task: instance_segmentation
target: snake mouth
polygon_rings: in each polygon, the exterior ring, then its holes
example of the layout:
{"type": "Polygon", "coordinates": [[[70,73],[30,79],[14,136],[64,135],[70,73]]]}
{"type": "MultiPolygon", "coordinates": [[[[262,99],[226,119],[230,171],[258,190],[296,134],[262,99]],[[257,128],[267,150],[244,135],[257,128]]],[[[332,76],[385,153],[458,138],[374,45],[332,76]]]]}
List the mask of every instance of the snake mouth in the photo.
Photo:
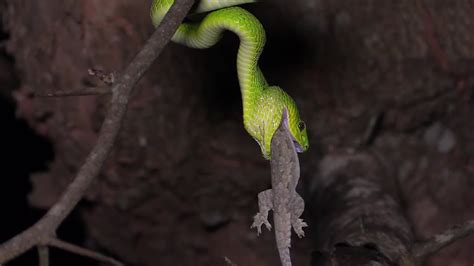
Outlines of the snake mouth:
{"type": "Polygon", "coordinates": [[[283,114],[283,122],[285,126],[286,129],[291,137],[292,140],[296,151],[299,153],[305,152],[302,146],[300,145],[291,132],[289,128],[289,125],[288,120],[289,122],[288,114],[288,110],[285,108],[284,107],[283,114]]]}
{"type": "Polygon", "coordinates": [[[302,146],[293,138],[293,135],[292,137],[293,143],[295,148],[298,153],[300,153],[304,152],[304,150],[302,146]]]}

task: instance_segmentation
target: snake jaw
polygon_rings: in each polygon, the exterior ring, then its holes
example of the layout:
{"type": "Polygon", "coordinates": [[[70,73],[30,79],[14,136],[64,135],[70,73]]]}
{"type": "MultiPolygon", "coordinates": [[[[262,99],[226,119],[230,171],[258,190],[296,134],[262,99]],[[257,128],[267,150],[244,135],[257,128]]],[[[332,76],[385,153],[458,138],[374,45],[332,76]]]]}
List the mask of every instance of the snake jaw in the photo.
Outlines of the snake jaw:
{"type": "Polygon", "coordinates": [[[269,150],[267,148],[265,144],[264,138],[262,138],[262,141],[254,137],[253,137],[254,139],[258,144],[261,150],[261,152],[263,156],[266,160],[270,160],[271,159],[271,155],[269,150]]]}
{"type": "Polygon", "coordinates": [[[289,133],[293,142],[295,149],[298,153],[301,153],[305,151],[305,149],[301,146],[292,133],[290,129],[289,120],[289,113],[287,108],[285,107],[283,110],[283,124],[284,124],[286,129],[289,133]]]}
{"type": "Polygon", "coordinates": [[[297,152],[299,153],[303,153],[304,151],[303,147],[292,137],[293,143],[297,152]]]}

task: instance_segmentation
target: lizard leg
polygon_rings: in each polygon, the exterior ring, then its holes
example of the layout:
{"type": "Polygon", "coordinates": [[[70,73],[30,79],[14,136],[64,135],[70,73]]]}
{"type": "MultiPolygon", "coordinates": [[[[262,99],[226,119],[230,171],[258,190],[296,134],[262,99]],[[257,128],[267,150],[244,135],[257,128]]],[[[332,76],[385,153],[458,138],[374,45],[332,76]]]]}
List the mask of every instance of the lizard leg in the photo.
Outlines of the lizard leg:
{"type": "Polygon", "coordinates": [[[302,214],[304,210],[304,201],[302,197],[295,192],[292,195],[290,203],[291,221],[292,226],[294,230],[298,236],[300,238],[304,237],[304,233],[303,228],[308,226],[306,222],[299,218],[302,214]]]}
{"type": "Polygon", "coordinates": [[[259,212],[254,216],[254,220],[252,226],[251,224],[251,228],[257,228],[257,234],[258,236],[261,232],[261,227],[263,223],[269,231],[270,229],[271,231],[271,226],[269,222],[268,221],[268,213],[273,207],[273,193],[271,189],[270,189],[263,191],[258,194],[258,200],[259,212]]]}

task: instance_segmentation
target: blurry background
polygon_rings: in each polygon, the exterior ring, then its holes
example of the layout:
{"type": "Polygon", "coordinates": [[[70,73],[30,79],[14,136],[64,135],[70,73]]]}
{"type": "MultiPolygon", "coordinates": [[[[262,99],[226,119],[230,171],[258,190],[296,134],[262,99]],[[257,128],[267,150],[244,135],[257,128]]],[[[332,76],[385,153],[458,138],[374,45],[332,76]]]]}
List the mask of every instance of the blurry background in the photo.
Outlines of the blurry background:
{"type": "MultiPolygon", "coordinates": [[[[317,162],[323,155],[339,150],[358,150],[371,121],[378,117],[379,123],[374,135],[363,147],[382,156],[385,163],[398,169],[391,182],[396,181],[404,207],[417,237],[422,239],[474,216],[474,78],[474,5],[471,1],[373,0],[298,0],[292,1],[274,0],[246,6],[260,19],[267,31],[267,44],[260,62],[267,81],[285,89],[297,102],[310,134],[311,150],[301,155],[302,183],[316,177],[317,162]]],[[[207,50],[197,50],[170,44],[137,87],[118,141],[101,175],[73,214],[60,228],[59,237],[109,254],[132,265],[225,265],[224,256],[239,265],[276,265],[278,259],[272,232],[265,231],[259,238],[249,227],[257,208],[257,193],[270,186],[269,164],[261,158],[259,148],[243,129],[240,96],[235,67],[238,38],[227,33],[219,44],[207,50]]],[[[3,165],[0,182],[1,243],[38,219],[57,198],[74,176],[95,141],[109,96],[93,96],[66,98],[34,98],[34,92],[74,89],[95,84],[86,72],[89,67],[118,72],[130,61],[153,30],[148,17],[150,1],[48,0],[38,1],[8,0],[0,4],[2,24],[0,36],[0,113],[3,135],[0,139],[3,165]]],[[[447,248],[430,259],[427,265],[472,265],[474,237],[470,237],[447,248]]],[[[292,251],[296,265],[309,265],[312,239],[294,240],[292,251]]],[[[52,257],[55,265],[97,265],[93,261],[57,251],[52,257]]],[[[34,265],[36,253],[32,252],[10,265],[34,265]]]]}

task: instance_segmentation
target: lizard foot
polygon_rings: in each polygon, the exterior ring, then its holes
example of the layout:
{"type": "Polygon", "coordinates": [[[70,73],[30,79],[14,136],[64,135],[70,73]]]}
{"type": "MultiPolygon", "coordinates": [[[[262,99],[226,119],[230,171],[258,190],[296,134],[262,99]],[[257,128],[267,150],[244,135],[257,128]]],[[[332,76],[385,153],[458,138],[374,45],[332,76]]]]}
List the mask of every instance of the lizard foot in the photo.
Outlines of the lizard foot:
{"type": "Polygon", "coordinates": [[[268,219],[266,215],[262,215],[261,213],[257,213],[254,217],[254,221],[252,225],[251,224],[251,228],[257,228],[257,235],[261,234],[261,226],[264,224],[268,230],[271,230],[271,225],[268,221],[268,219]]]}
{"type": "Polygon", "coordinates": [[[301,238],[305,236],[304,230],[303,232],[303,227],[307,227],[308,226],[306,222],[305,222],[301,219],[298,218],[292,222],[292,226],[294,230],[300,239],[301,238]]]}

